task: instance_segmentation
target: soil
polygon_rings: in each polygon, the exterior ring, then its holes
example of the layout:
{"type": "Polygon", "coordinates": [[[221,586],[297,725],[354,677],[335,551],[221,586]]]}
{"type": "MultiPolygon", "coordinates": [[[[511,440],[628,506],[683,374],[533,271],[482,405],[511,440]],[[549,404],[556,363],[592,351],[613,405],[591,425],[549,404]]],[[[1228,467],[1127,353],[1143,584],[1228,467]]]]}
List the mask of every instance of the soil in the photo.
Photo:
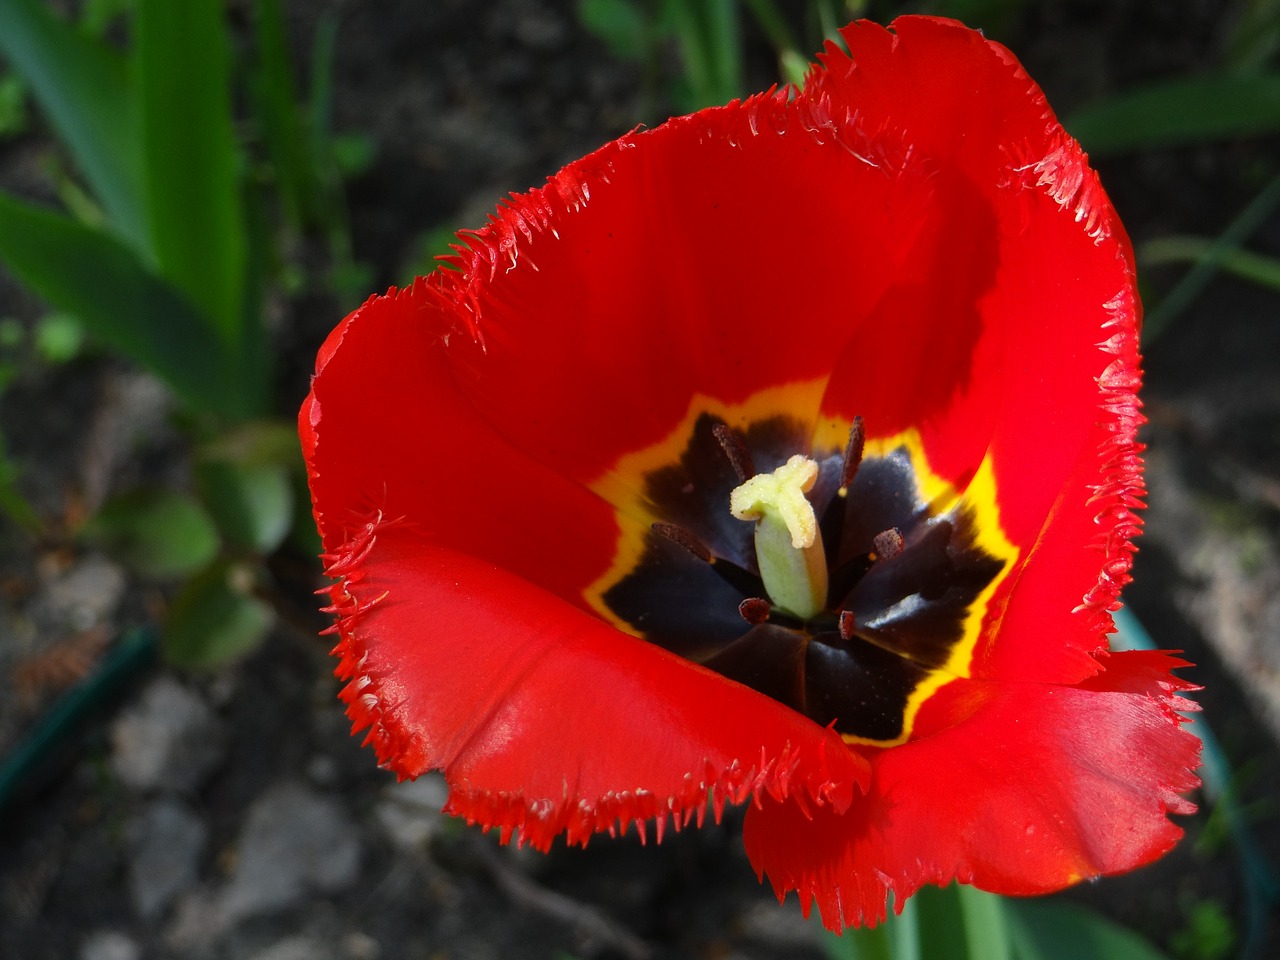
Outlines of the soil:
{"type": "MultiPolygon", "coordinates": [[[[21,960],[169,958],[369,960],[522,957],[818,958],[827,955],[819,928],[759,887],[741,849],[739,817],[642,847],[634,835],[544,856],[510,848],[438,815],[443,785],[433,777],[398,786],[349,735],[309,591],[322,581],[308,557],[286,551],[273,566],[288,588],[288,620],[245,660],[209,673],[184,673],[139,656],[127,662],[100,709],[49,752],[0,819],[0,955],[21,960]]],[[[1280,863],[1280,651],[1280,330],[1275,292],[1221,277],[1146,348],[1150,507],[1129,604],[1161,647],[1185,650],[1248,835],[1231,839],[1208,796],[1177,851],[1150,868],[1071,892],[1187,960],[1280,957],[1280,933],[1257,898],[1257,861],[1280,863]]],[[[372,165],[345,189],[354,255],[371,276],[366,289],[335,295],[323,286],[323,246],[300,251],[314,283],[276,303],[280,414],[290,416],[305,392],[316,348],[333,324],[366,293],[411,277],[439,227],[477,226],[500,196],[536,185],[561,165],[642,122],[660,121],[669,102],[641,66],[620,61],[581,25],[569,0],[333,0],[286,4],[295,49],[305,62],[322,16],[336,13],[340,25],[334,63],[335,129],[365,135],[375,148],[372,165]]],[[[36,538],[0,519],[0,670],[10,679],[0,709],[0,749],[14,753],[70,687],[110,665],[128,631],[153,622],[168,595],[74,537],[76,523],[109,495],[141,482],[184,484],[184,438],[160,386],[117,359],[90,350],[66,365],[21,356],[0,401],[0,431],[45,531],[36,538]]],[[[1218,65],[1242,3],[1026,0],[992,33],[1016,51],[1064,117],[1092,99],[1145,81],[1218,65]]],[[[1096,164],[1137,245],[1172,232],[1216,236],[1280,169],[1274,141],[1255,139],[1100,158],[1096,164]]],[[[39,130],[0,145],[0,186],[29,197],[50,198],[50,138],[39,130]]],[[[0,313],[30,327],[44,308],[0,272],[0,313]]],[[[768,48],[748,30],[751,90],[773,83],[768,48]]],[[[1256,252],[1280,256],[1280,218],[1273,216],[1249,242],[1256,252]]],[[[1182,267],[1143,276],[1153,302],[1179,278],[1182,267]]]]}

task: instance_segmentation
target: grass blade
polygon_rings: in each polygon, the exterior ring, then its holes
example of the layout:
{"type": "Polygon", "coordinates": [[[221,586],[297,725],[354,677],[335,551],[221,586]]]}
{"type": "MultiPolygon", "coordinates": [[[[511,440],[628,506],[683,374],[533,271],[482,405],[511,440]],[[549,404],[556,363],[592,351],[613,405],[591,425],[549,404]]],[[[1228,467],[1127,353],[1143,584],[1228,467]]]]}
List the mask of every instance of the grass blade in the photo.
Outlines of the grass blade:
{"type": "Polygon", "coordinates": [[[300,110],[285,31],[284,17],[280,0],[259,0],[255,5],[255,46],[257,57],[253,82],[259,130],[270,156],[286,212],[295,229],[324,224],[322,193],[311,158],[303,114],[300,110]]]}
{"type": "Polygon", "coordinates": [[[212,321],[220,337],[230,346],[240,343],[247,320],[245,290],[246,256],[238,147],[232,123],[230,45],[220,0],[139,0],[135,24],[135,53],[149,217],[154,252],[160,273],[185,293],[212,321]]]}
{"type": "Polygon", "coordinates": [[[1142,335],[1144,344],[1149,344],[1167,328],[1205,289],[1220,269],[1224,258],[1240,248],[1280,206],[1280,174],[1270,181],[1212,243],[1182,279],[1145,317],[1142,335]]]}
{"type": "Polygon", "coordinates": [[[148,234],[138,141],[139,124],[123,60],[109,49],[90,40],[50,12],[44,0],[3,0],[0,4],[0,51],[26,80],[60,138],[66,144],[97,199],[106,210],[118,232],[138,249],[148,249],[148,234]]]}
{"type": "Polygon", "coordinates": [[[1222,272],[1280,291],[1280,259],[1237,248],[1217,249],[1213,238],[1178,235],[1172,235],[1150,240],[1139,249],[1139,261],[1144,266],[1183,262],[1197,264],[1213,256],[1222,272]]]}
{"type": "Polygon", "coordinates": [[[1251,75],[1206,75],[1175,79],[1143,87],[1105,99],[1073,114],[1064,125],[1092,155],[1116,154],[1139,149],[1202,142],[1207,140],[1258,135],[1280,131],[1280,73],[1264,73],[1251,75]]]}

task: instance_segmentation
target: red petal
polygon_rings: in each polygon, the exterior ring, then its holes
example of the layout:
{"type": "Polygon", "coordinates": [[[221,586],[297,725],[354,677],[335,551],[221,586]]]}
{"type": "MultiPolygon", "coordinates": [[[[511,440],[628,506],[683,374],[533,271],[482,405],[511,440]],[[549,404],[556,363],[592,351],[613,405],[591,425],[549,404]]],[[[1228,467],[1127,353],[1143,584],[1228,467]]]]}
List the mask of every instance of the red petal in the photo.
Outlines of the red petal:
{"type": "MultiPolygon", "coordinates": [[[[805,97],[790,103],[779,93],[701,112],[622,139],[563,169],[545,188],[512,199],[487,227],[467,237],[455,271],[438,274],[433,282],[463,309],[484,343],[451,342],[463,388],[486,417],[523,449],[584,483],[596,481],[624,454],[663,441],[700,394],[733,405],[769,387],[829,377],[833,355],[865,334],[889,285],[907,275],[922,278],[915,237],[933,203],[932,167],[903,162],[913,148],[850,115],[858,105],[843,104],[839,116],[805,97]]],[[[790,409],[790,415],[811,418],[817,411],[790,409]]],[[[898,357],[883,356],[876,360],[895,367],[898,357]]]]}
{"type": "Polygon", "coordinates": [[[617,530],[612,509],[597,497],[517,451],[475,412],[455,386],[444,338],[460,336],[452,306],[422,282],[410,289],[369,300],[332,333],[320,354],[312,391],[299,417],[318,523],[327,549],[332,552],[359,533],[371,519],[405,520],[418,524],[424,536],[499,565],[577,603],[585,603],[581,591],[607,570],[613,559],[617,530]]]}
{"type": "Polygon", "coordinates": [[[409,523],[376,525],[345,548],[329,570],[344,579],[332,589],[340,623],[340,675],[350,680],[343,694],[357,729],[367,726],[380,760],[403,777],[442,767],[452,788],[447,810],[544,849],[559,833],[584,844],[591,833],[657,817],[659,836],[669,814],[677,827],[705,813],[707,800],[739,802],[751,795],[787,798],[796,805],[847,807],[867,771],[866,760],[846,749],[841,739],[774,701],[615,630],[526,581],[481,561],[429,543],[409,523]]]}
{"type": "Polygon", "coordinates": [[[1199,741],[1175,722],[1173,709],[1187,706],[1172,694],[1190,687],[1167,672],[1182,662],[1153,652],[1112,655],[1105,672],[1082,687],[960,681],[938,694],[929,709],[973,715],[940,734],[883,752],[874,759],[872,786],[844,813],[822,808],[807,816],[793,805],[767,800],[748,811],[744,837],[752,863],[770,878],[779,896],[796,889],[806,912],[814,900],[830,929],[882,920],[888,891],[899,907],[919,886],[960,880],[997,893],[1020,895],[1049,892],[1087,878],[1134,869],[1167,852],[1182,833],[1164,815],[1195,809],[1178,795],[1199,784],[1191,772],[1198,763],[1199,741]]]}
{"type": "Polygon", "coordinates": [[[1104,612],[1126,579],[1141,489],[1137,451],[1138,315],[1128,241],[1084,156],[1057,124],[1042,95],[1007,50],[958,24],[906,16],[894,22],[896,36],[872,24],[856,24],[844,31],[853,60],[832,49],[805,91],[833,115],[856,107],[861,125],[912,145],[905,164],[927,171],[931,200],[910,237],[912,271],[897,276],[873,317],[838,362],[823,404],[823,415],[838,421],[863,414],[871,438],[919,428],[932,469],[964,489],[986,457],[992,463],[1001,530],[1021,552],[1021,564],[995,601],[1005,620],[992,620],[975,666],[974,675],[1074,683],[1098,669],[1090,656],[1101,647],[1110,624],[1104,612]],[[1044,624],[1052,617],[1052,643],[1044,643],[1044,624]],[[1097,554],[1081,553],[1080,544],[1098,543],[1097,554]]]}

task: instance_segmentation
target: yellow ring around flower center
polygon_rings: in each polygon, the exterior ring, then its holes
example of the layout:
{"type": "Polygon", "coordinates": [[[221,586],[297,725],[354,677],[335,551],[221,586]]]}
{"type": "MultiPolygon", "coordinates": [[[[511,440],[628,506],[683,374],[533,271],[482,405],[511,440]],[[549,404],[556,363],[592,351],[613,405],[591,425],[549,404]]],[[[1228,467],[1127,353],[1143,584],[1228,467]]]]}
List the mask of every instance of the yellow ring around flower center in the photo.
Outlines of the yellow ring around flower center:
{"type": "MultiPolygon", "coordinates": [[[[814,380],[770,388],[733,405],[705,396],[694,397],[684,418],[665,438],[645,448],[623,455],[614,467],[589,486],[619,510],[618,542],[610,568],[584,591],[584,599],[595,612],[622,631],[643,638],[643,631],[616,614],[603,599],[605,595],[636,568],[644,553],[651,522],[663,520],[646,497],[645,478],[678,462],[693,437],[696,422],[709,415],[743,432],[750,425],[783,416],[811,422],[821,403],[826,381],[814,380]]],[[[889,741],[841,733],[846,743],[879,747],[895,746],[910,740],[918,712],[934,693],[953,680],[970,676],[975,653],[991,611],[991,601],[1017,561],[1018,550],[1007,538],[1000,524],[994,472],[990,456],[984,459],[962,492],[935,473],[929,464],[919,432],[913,428],[891,436],[867,438],[863,454],[864,461],[904,454],[910,460],[918,501],[935,519],[964,512],[971,518],[975,545],[1000,564],[999,571],[964,610],[959,639],[949,648],[945,662],[929,668],[926,676],[911,690],[904,708],[901,735],[889,741]]],[[[830,456],[842,449],[849,423],[823,418],[810,441],[812,448],[794,451],[809,456],[830,456]]]]}

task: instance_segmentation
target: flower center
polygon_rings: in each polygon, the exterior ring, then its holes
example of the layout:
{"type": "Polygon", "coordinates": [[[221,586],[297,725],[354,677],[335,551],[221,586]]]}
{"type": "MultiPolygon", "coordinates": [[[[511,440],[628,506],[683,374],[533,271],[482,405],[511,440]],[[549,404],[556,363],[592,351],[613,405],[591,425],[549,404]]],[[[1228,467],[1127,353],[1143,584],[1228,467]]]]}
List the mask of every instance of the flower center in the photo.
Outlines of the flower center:
{"type": "Polygon", "coordinates": [[[784,416],[750,420],[730,430],[726,418],[709,411],[696,415],[678,440],[649,453],[635,508],[657,518],[650,529],[623,536],[615,568],[586,594],[589,603],[622,628],[787,704],[849,740],[887,746],[907,740],[920,705],[951,678],[967,675],[988,602],[1016,553],[999,531],[993,491],[975,479],[962,495],[930,471],[914,432],[866,443],[860,418],[855,420],[843,450],[815,448],[804,425],[784,416]]]}

